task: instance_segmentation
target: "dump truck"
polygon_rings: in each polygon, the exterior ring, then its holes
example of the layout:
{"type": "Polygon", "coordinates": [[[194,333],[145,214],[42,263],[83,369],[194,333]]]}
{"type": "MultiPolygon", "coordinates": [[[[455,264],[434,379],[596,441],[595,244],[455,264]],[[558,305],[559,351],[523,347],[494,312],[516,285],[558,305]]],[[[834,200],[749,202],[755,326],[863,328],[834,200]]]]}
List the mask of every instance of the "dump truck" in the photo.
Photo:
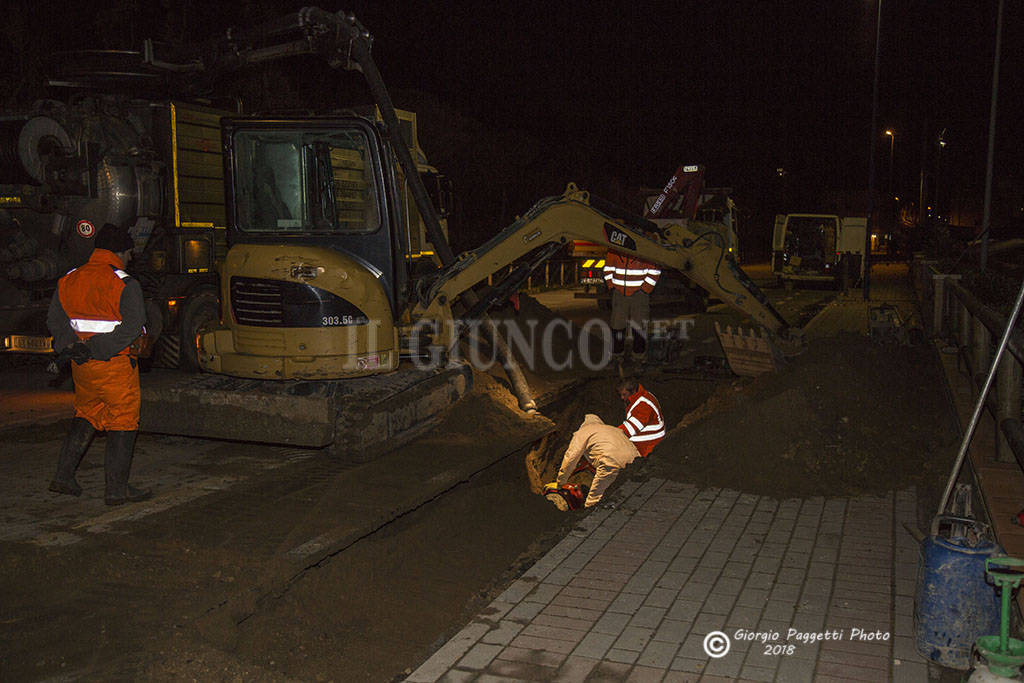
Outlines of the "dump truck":
{"type": "Polygon", "coordinates": [[[843,286],[844,278],[848,287],[863,278],[865,237],[867,221],[862,217],[842,217],[826,214],[794,213],[776,215],[772,243],[771,271],[784,286],[790,288],[799,283],[822,283],[837,288],[843,286]]]}
{"type": "MultiPolygon", "coordinates": [[[[203,375],[150,374],[143,384],[142,429],[155,432],[320,447],[361,458],[372,457],[417,436],[472,387],[472,368],[449,359],[468,323],[485,318],[489,308],[513,294],[533,270],[574,239],[624,251],[677,270],[779,338],[787,337],[788,325],[736,263],[722,241],[684,225],[659,226],[600,199],[570,183],[562,194],[545,198],[478,248],[455,257],[416,165],[388,92],[370,54],[372,38],[352,15],[308,8],[250,31],[231,30],[225,44],[200,51],[194,59],[176,64],[154,59],[151,64],[180,73],[212,71],[301,53],[322,55],[332,66],[362,72],[381,121],[358,111],[343,111],[323,117],[222,117],[220,121],[227,253],[217,267],[220,315],[197,331],[195,353],[203,375]],[[428,272],[411,266],[407,225],[414,206],[438,266],[428,272]]],[[[530,390],[506,343],[496,333],[492,338],[523,410],[536,409],[530,390]]]]}

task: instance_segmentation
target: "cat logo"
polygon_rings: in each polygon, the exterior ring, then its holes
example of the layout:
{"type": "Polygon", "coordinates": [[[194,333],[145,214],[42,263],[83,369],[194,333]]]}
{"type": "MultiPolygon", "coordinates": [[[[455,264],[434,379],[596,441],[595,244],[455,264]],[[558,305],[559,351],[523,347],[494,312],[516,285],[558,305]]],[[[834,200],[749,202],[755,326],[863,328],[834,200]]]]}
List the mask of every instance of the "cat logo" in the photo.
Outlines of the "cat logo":
{"type": "Polygon", "coordinates": [[[610,243],[619,247],[631,250],[636,250],[636,242],[626,233],[613,225],[606,223],[604,227],[605,236],[610,243]]]}

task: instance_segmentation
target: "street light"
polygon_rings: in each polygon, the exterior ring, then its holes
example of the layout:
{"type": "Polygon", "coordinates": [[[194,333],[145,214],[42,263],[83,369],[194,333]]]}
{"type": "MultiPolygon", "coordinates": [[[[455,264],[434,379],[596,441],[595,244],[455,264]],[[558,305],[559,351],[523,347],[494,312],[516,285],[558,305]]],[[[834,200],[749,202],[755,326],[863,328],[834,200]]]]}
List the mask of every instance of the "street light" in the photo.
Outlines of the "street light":
{"type": "Polygon", "coordinates": [[[874,73],[872,95],[872,111],[869,155],[868,210],[863,259],[864,266],[863,287],[863,297],[866,302],[870,299],[871,249],[871,236],[874,226],[875,219],[874,215],[875,149],[877,134],[880,32],[882,9],[882,0],[877,0],[877,10],[874,58],[874,73]]]}
{"type": "Polygon", "coordinates": [[[894,192],[893,188],[894,180],[894,145],[895,135],[892,129],[885,129],[884,134],[890,137],[890,153],[889,176],[889,189],[887,198],[887,202],[891,202],[891,217],[893,221],[892,225],[888,231],[890,235],[898,223],[898,217],[897,204],[894,198],[894,192]]]}
{"type": "Polygon", "coordinates": [[[941,186],[941,163],[942,153],[947,144],[945,137],[947,129],[944,128],[940,133],[937,142],[938,146],[936,155],[934,189],[933,192],[933,203],[935,207],[935,215],[937,221],[940,217],[941,213],[939,202],[939,198],[941,186]]]}
{"type": "Polygon", "coordinates": [[[890,137],[890,157],[889,192],[890,198],[893,194],[893,178],[894,146],[895,134],[891,129],[887,129],[883,133],[890,137]]]}

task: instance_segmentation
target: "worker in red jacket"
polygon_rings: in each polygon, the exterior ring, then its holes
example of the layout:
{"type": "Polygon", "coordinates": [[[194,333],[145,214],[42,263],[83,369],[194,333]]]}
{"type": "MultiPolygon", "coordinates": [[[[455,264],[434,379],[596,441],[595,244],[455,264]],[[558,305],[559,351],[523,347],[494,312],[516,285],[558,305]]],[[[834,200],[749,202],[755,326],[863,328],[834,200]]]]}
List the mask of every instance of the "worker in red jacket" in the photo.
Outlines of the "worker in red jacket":
{"type": "Polygon", "coordinates": [[[646,457],[650,452],[664,437],[666,433],[664,420],[660,406],[655,396],[644,388],[637,379],[626,379],[619,385],[618,392],[627,407],[625,420],[619,427],[627,436],[637,449],[641,457],[646,457]]]}
{"type": "Polygon", "coordinates": [[[140,285],[123,270],[130,259],[134,243],[127,229],[107,223],[97,234],[93,252],[88,262],[61,278],[49,308],[47,321],[58,352],[71,347],[75,416],[59,456],[56,475],[48,488],[53,492],[78,496],[83,491],[74,476],[96,430],[107,431],[105,461],[105,503],[112,506],[151,498],[151,491],[137,489],[128,483],[140,413],[140,389],[138,363],[131,350],[132,343],[143,334],[145,319],[144,299],[140,285]]]}
{"type": "Polygon", "coordinates": [[[632,355],[637,358],[643,358],[646,352],[646,342],[650,313],[650,296],[662,272],[659,267],[642,259],[609,250],[603,272],[605,282],[611,294],[611,312],[610,325],[613,335],[613,356],[622,356],[625,350],[626,328],[628,324],[632,332],[632,355]]]}

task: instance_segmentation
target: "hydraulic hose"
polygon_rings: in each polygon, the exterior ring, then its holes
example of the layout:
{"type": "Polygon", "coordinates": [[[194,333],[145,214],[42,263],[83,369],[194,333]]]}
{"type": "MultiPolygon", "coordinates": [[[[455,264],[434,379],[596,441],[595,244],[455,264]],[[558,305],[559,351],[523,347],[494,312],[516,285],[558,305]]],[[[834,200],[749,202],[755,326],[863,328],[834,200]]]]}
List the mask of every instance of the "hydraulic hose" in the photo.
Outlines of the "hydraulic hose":
{"type": "MultiPolygon", "coordinates": [[[[440,226],[440,222],[401,132],[393,104],[383,80],[370,53],[370,40],[360,36],[352,41],[351,54],[355,62],[359,64],[372,95],[379,109],[398,161],[403,170],[426,228],[428,236],[443,266],[447,267],[455,262],[455,256],[440,226]]],[[[497,326],[484,325],[510,381],[521,410],[532,413],[537,412],[537,407],[530,387],[507,342],[494,330],[497,326]]],[[[479,301],[474,291],[467,290],[460,296],[470,309],[479,301]]]]}

